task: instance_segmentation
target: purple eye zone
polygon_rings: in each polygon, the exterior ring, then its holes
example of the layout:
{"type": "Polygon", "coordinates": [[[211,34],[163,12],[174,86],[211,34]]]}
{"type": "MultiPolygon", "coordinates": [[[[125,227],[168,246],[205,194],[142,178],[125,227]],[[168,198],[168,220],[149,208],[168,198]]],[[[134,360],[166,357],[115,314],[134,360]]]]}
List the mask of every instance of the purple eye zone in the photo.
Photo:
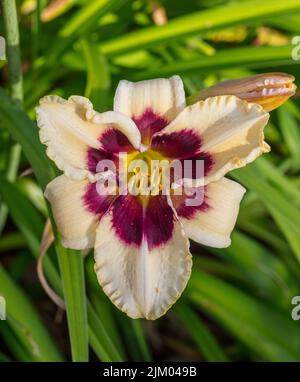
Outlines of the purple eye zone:
{"type": "Polygon", "coordinates": [[[160,152],[164,156],[173,159],[177,159],[181,161],[183,166],[183,161],[189,160],[191,164],[191,174],[193,179],[197,178],[196,177],[196,160],[204,160],[204,175],[207,175],[211,170],[214,164],[214,161],[212,155],[206,152],[201,150],[202,142],[200,136],[192,130],[186,129],[179,132],[173,132],[169,134],[163,134],[153,137],[151,144],[151,148],[156,151],[160,152]]]}
{"type": "Polygon", "coordinates": [[[160,132],[163,128],[167,126],[169,122],[167,118],[163,117],[156,113],[150,108],[147,108],[143,113],[142,115],[133,117],[132,119],[133,119],[139,129],[141,133],[142,141],[143,144],[149,144],[153,135],[156,133],[160,132]]]}
{"type": "Polygon", "coordinates": [[[143,238],[145,240],[149,248],[152,249],[163,244],[168,242],[171,239],[174,226],[174,214],[171,208],[166,201],[166,197],[158,196],[149,197],[149,201],[144,211],[142,205],[136,196],[126,195],[128,196],[120,196],[114,203],[112,207],[112,221],[114,230],[122,241],[130,245],[141,246],[143,238]]]}
{"type": "MultiPolygon", "coordinates": [[[[176,218],[173,210],[169,205],[164,195],[150,196],[144,206],[139,197],[128,194],[111,196],[100,195],[97,191],[96,182],[88,186],[83,198],[86,209],[100,218],[110,209],[112,216],[112,227],[123,242],[129,245],[140,246],[144,239],[150,249],[163,245],[171,239],[176,218]]],[[[171,159],[177,159],[181,161],[183,166],[185,160],[189,160],[192,167],[191,176],[196,179],[196,160],[204,160],[204,176],[208,173],[214,165],[214,161],[211,155],[201,150],[202,143],[201,138],[197,133],[190,129],[157,136],[153,135],[160,132],[169,123],[167,119],[158,115],[150,109],[146,109],[141,116],[133,118],[141,133],[143,144],[150,144],[151,150],[156,151],[164,157],[171,159]]],[[[125,135],[113,127],[108,127],[99,138],[99,149],[89,148],[87,155],[87,167],[92,173],[97,173],[97,164],[102,160],[112,160],[118,169],[118,152],[124,152],[131,153],[135,150],[125,135]]],[[[197,211],[206,212],[210,207],[204,195],[204,202],[198,206],[188,206],[185,202],[188,195],[184,194],[180,196],[172,196],[173,205],[178,216],[188,219],[192,218],[197,211]]]]}
{"type": "Polygon", "coordinates": [[[106,213],[114,199],[115,199],[115,196],[111,195],[100,195],[97,190],[96,183],[89,183],[86,190],[85,194],[83,196],[83,201],[85,206],[88,211],[98,216],[99,220],[106,213]]]}

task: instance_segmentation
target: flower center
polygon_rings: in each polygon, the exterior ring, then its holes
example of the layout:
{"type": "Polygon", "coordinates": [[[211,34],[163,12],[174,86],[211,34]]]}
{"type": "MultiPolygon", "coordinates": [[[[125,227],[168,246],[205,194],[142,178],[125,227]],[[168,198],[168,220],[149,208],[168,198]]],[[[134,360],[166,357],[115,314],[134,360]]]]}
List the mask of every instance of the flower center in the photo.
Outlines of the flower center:
{"type": "Polygon", "coordinates": [[[126,169],[128,190],[130,194],[136,195],[144,199],[151,195],[158,195],[161,191],[163,186],[162,181],[164,171],[169,165],[169,160],[158,152],[148,148],[146,151],[142,152],[137,151],[127,154],[126,169]]]}

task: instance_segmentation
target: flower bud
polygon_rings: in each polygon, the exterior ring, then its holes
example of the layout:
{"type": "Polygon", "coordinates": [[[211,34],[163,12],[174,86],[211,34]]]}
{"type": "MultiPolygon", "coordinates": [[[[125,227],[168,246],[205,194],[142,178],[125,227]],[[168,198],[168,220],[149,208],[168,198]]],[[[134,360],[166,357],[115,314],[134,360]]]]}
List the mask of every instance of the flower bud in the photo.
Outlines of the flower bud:
{"type": "Polygon", "coordinates": [[[295,94],[296,86],[293,82],[296,79],[292,75],[284,73],[275,73],[260,74],[240,79],[224,81],[201,91],[188,99],[188,103],[191,104],[209,97],[225,95],[234,95],[241,99],[245,100],[252,103],[256,103],[262,106],[264,110],[268,112],[282,105],[287,99],[295,94]]]}

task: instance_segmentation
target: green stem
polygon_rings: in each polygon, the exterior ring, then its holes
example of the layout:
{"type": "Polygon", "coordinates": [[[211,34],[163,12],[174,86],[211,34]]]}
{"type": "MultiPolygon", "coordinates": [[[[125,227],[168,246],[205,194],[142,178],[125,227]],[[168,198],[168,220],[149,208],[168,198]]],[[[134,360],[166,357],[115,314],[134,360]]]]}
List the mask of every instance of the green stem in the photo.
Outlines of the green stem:
{"type": "MultiPolygon", "coordinates": [[[[6,44],[8,64],[9,82],[9,86],[11,97],[21,106],[23,103],[23,81],[21,64],[20,45],[18,22],[16,4],[15,0],[1,0],[1,4],[2,8],[5,31],[6,44]]],[[[21,154],[21,147],[19,144],[15,144],[11,147],[10,151],[7,169],[7,179],[10,181],[14,181],[17,175],[21,154]]],[[[7,207],[2,203],[0,207],[0,233],[1,235],[6,222],[8,211],[7,207]]]]}
{"type": "Polygon", "coordinates": [[[20,48],[19,34],[17,14],[16,5],[15,0],[1,0],[2,10],[5,29],[5,33],[7,52],[8,63],[9,81],[10,92],[12,97],[21,104],[23,103],[23,83],[21,63],[20,48]]]}
{"type": "Polygon", "coordinates": [[[38,42],[39,28],[39,19],[40,15],[39,8],[39,1],[37,1],[37,7],[35,11],[33,12],[31,22],[32,45],[32,61],[33,63],[36,59],[38,55],[39,46],[38,42]]]}
{"type": "Polygon", "coordinates": [[[39,37],[41,30],[41,24],[40,20],[41,12],[45,5],[45,1],[40,0],[36,0],[36,8],[32,15],[32,26],[31,30],[32,34],[32,62],[34,63],[37,58],[38,58],[40,45],[39,47],[39,37]]]}

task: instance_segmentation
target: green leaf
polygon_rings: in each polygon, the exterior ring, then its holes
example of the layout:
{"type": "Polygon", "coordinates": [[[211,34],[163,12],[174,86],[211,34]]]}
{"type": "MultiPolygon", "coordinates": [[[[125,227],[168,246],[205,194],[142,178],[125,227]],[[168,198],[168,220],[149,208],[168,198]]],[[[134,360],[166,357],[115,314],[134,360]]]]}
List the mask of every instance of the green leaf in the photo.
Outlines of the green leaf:
{"type": "Polygon", "coordinates": [[[287,0],[283,2],[280,0],[266,0],[263,2],[259,0],[244,1],[226,4],[222,6],[206,10],[196,12],[171,20],[166,24],[159,27],[153,26],[129,33],[102,44],[103,53],[111,56],[137,49],[141,49],[145,47],[157,45],[158,43],[169,42],[173,39],[186,37],[191,35],[219,29],[238,24],[247,24],[263,20],[269,19],[276,16],[282,16],[286,14],[291,14],[300,9],[300,5],[298,0],[287,0]]]}
{"type": "Polygon", "coordinates": [[[43,62],[47,67],[55,64],[57,59],[78,39],[86,35],[96,27],[98,22],[101,17],[110,12],[115,12],[129,1],[127,0],[96,0],[91,2],[87,2],[84,6],[80,8],[72,18],[66,22],[64,26],[59,32],[56,43],[44,62],[43,62]]]}
{"type": "Polygon", "coordinates": [[[191,307],[181,301],[175,305],[175,311],[177,315],[184,325],[185,328],[189,331],[201,353],[202,353],[208,361],[217,362],[222,362],[227,361],[227,357],[218,343],[204,323],[191,307]]]}
{"type": "Polygon", "coordinates": [[[278,258],[272,255],[265,247],[255,240],[236,230],[232,235],[232,243],[228,248],[220,249],[210,249],[210,251],[216,254],[225,261],[236,266],[244,276],[243,277],[244,281],[251,283],[255,287],[257,287],[262,295],[267,296],[271,299],[275,299],[285,307],[291,298],[297,291],[297,286],[283,262],[278,258]]]}
{"type": "Polygon", "coordinates": [[[37,209],[46,217],[48,216],[48,212],[47,207],[42,190],[41,189],[37,184],[36,181],[35,181],[28,177],[21,177],[16,183],[17,187],[21,190],[37,209]]]}
{"type": "MultiPolygon", "coordinates": [[[[102,333],[101,338],[106,340],[104,345],[102,340],[102,350],[97,354],[101,360],[114,361],[118,361],[125,360],[124,350],[122,344],[122,340],[119,333],[112,311],[113,307],[98,285],[98,289],[89,291],[90,304],[88,307],[88,311],[90,311],[90,316],[95,318],[94,321],[94,329],[98,336],[102,333]],[[95,328],[101,327],[100,331],[95,328]],[[91,312],[92,308],[94,313],[91,312]]],[[[87,280],[89,284],[91,276],[94,278],[92,274],[87,274],[87,280]]]]}
{"type": "Polygon", "coordinates": [[[237,180],[250,189],[255,192],[264,203],[267,208],[276,221],[289,242],[299,262],[300,262],[300,228],[299,224],[300,218],[300,212],[297,206],[293,205],[290,199],[288,198],[281,192],[264,180],[258,169],[256,171],[255,163],[242,169],[237,170],[232,173],[232,177],[237,180]]]}
{"type": "Polygon", "coordinates": [[[188,297],[204,311],[251,349],[253,353],[259,356],[262,360],[273,361],[295,361],[299,360],[300,354],[300,328],[297,322],[292,320],[289,311],[282,311],[270,306],[262,300],[257,300],[238,289],[210,275],[194,270],[188,289],[188,297]]]}
{"type": "MultiPolygon", "coordinates": [[[[264,157],[260,157],[255,163],[256,168],[258,169],[260,174],[269,182],[275,186],[282,191],[282,192],[295,206],[300,207],[300,193],[298,187],[294,185],[288,177],[282,174],[280,170],[274,166],[270,160],[268,160],[264,157]]],[[[300,166],[300,161],[299,164],[300,166]]]]}
{"type": "Polygon", "coordinates": [[[90,302],[88,305],[88,311],[90,327],[89,333],[91,341],[94,345],[94,349],[101,360],[106,361],[113,362],[119,362],[123,360],[123,359],[118,350],[115,346],[113,341],[110,337],[108,333],[107,328],[103,325],[103,321],[99,315],[98,317],[90,302]],[[95,340],[97,336],[98,340],[95,340]]]}
{"type": "Polygon", "coordinates": [[[1,322],[0,330],[0,334],[8,347],[10,351],[18,361],[25,362],[31,362],[33,361],[33,357],[31,355],[23,345],[18,339],[18,338],[9,326],[8,322],[7,321],[5,322],[1,322]]]}
{"type": "Polygon", "coordinates": [[[7,129],[13,138],[21,145],[24,152],[33,169],[33,170],[39,181],[40,184],[44,189],[47,184],[55,175],[55,171],[45,154],[45,150],[39,140],[38,129],[35,123],[30,120],[24,111],[22,111],[16,103],[6,94],[4,90],[0,88],[0,128],[7,129]]]}
{"type": "Polygon", "coordinates": [[[83,256],[81,252],[70,250],[63,247],[57,242],[56,246],[60,270],[62,277],[63,294],[66,306],[69,332],[71,344],[72,356],[73,361],[78,362],[84,362],[88,361],[88,336],[87,313],[84,273],[83,256]]]}
{"type": "MultiPolygon", "coordinates": [[[[33,255],[37,258],[39,250],[41,237],[43,232],[44,223],[41,217],[26,197],[15,185],[8,182],[4,176],[0,174],[0,195],[9,209],[9,212],[14,222],[26,240],[29,247],[33,255]]],[[[44,260],[44,264],[47,276],[55,285],[59,285],[59,278],[56,270],[47,257],[44,260]]]]}
{"type": "Polygon", "coordinates": [[[87,81],[84,95],[92,101],[94,108],[98,111],[103,111],[107,110],[109,102],[108,96],[108,92],[111,84],[110,81],[109,67],[105,57],[101,52],[96,44],[89,43],[86,39],[82,39],[81,42],[82,51],[86,61],[87,65],[87,81]]]}
{"type": "Polygon", "coordinates": [[[243,67],[256,69],[278,65],[297,65],[296,61],[291,60],[291,53],[292,47],[291,45],[276,47],[271,46],[253,47],[242,47],[223,50],[218,51],[214,56],[201,56],[196,59],[185,61],[178,61],[162,66],[132,74],[130,79],[137,80],[159,77],[167,77],[176,74],[187,74],[196,73],[200,75],[230,68],[230,69],[243,67]]]}
{"type": "Polygon", "coordinates": [[[75,34],[77,35],[82,35],[90,30],[96,25],[100,17],[109,12],[113,12],[126,3],[129,0],[95,0],[92,2],[86,2],[86,4],[78,10],[76,14],[67,22],[59,33],[60,37],[69,37],[75,34]]]}
{"type": "Polygon", "coordinates": [[[152,357],[144,331],[143,320],[130,320],[130,321],[132,328],[133,333],[135,336],[137,344],[139,347],[143,361],[149,362],[152,361],[152,357]]]}
{"type": "MultiPolygon", "coordinates": [[[[299,151],[300,143],[300,132],[299,127],[294,117],[290,112],[288,108],[284,105],[278,109],[279,125],[282,135],[290,154],[292,158],[292,166],[294,170],[299,170],[300,166],[300,149],[299,151]]],[[[299,192],[298,192],[298,196],[300,199],[299,192]]]]}
{"type": "Polygon", "coordinates": [[[22,234],[16,233],[9,233],[11,234],[6,234],[1,236],[0,241],[0,252],[8,252],[9,250],[21,248],[26,246],[26,241],[22,234]]]}
{"type": "Polygon", "coordinates": [[[7,317],[8,323],[13,329],[18,339],[27,350],[35,361],[61,361],[62,358],[54,343],[52,338],[45,327],[32,304],[21,288],[14,283],[7,272],[1,264],[0,267],[0,294],[6,299],[7,317]]]}

